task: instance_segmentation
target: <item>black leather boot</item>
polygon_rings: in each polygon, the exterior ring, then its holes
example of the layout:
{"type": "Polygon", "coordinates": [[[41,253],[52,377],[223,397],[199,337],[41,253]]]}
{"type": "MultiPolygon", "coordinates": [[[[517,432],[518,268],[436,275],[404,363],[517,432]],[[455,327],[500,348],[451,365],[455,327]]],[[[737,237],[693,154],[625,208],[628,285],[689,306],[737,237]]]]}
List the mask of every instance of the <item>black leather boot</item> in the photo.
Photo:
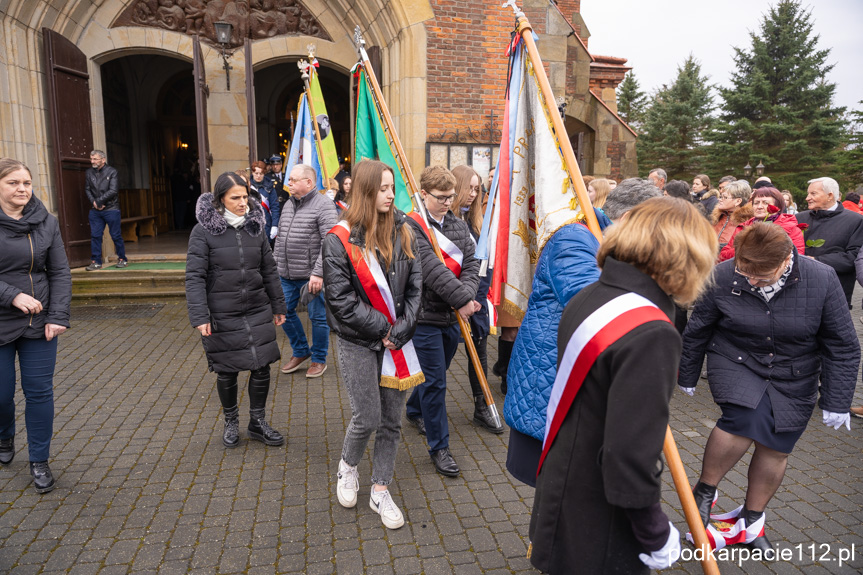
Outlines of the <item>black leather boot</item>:
{"type": "Polygon", "coordinates": [[[693,496],[704,526],[706,528],[710,519],[710,515],[717,489],[717,487],[699,481],[693,490],[693,496]]]}
{"type": "Polygon", "coordinates": [[[6,439],[0,439],[0,464],[5,465],[9,465],[12,461],[15,454],[14,441],[14,437],[6,439]]]}
{"type": "Polygon", "coordinates": [[[250,402],[250,420],[248,428],[250,438],[264,443],[271,446],[279,446],[284,444],[285,440],[281,434],[269,426],[265,419],[265,407],[270,385],[270,370],[268,365],[257,370],[251,371],[248,387],[250,402]]]}
{"type": "Polygon", "coordinates": [[[223,444],[229,448],[236,448],[239,444],[239,419],[238,415],[239,411],[238,406],[235,405],[233,408],[223,409],[224,412],[225,424],[223,436],[223,444]]]}
{"type": "MultiPolygon", "coordinates": [[[[771,562],[775,556],[775,551],[773,546],[764,533],[749,543],[749,547],[754,550],[760,550],[764,559],[771,562]]],[[[758,521],[764,514],[764,512],[750,511],[744,507],[740,515],[745,520],[747,527],[758,521]]]]}
{"type": "Polygon", "coordinates": [[[265,409],[250,410],[250,421],[248,426],[249,438],[262,442],[266,445],[273,446],[279,446],[285,444],[285,439],[280,433],[269,426],[265,419],[265,409]]]}
{"type": "Polygon", "coordinates": [[[504,429],[502,425],[498,426],[494,423],[491,412],[488,407],[484,397],[482,395],[474,397],[475,407],[473,422],[497,435],[503,433],[504,429]]]}
{"type": "Polygon", "coordinates": [[[33,478],[36,491],[41,494],[47,493],[51,491],[55,488],[55,480],[49,466],[47,461],[41,462],[30,462],[30,473],[33,478]]]}

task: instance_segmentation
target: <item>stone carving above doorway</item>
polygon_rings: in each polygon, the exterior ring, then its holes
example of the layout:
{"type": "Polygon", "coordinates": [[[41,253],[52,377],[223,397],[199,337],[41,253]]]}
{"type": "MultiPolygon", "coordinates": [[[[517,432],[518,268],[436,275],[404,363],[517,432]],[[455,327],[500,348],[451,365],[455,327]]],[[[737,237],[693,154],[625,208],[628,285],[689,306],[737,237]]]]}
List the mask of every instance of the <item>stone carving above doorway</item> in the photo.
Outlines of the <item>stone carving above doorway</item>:
{"type": "Polygon", "coordinates": [[[135,0],[115,21],[111,27],[130,26],[139,26],[160,28],[191,35],[199,35],[213,45],[217,44],[213,23],[221,20],[233,24],[231,47],[241,46],[245,38],[262,39],[283,35],[304,35],[330,40],[329,36],[312,14],[299,0],[135,0]]]}

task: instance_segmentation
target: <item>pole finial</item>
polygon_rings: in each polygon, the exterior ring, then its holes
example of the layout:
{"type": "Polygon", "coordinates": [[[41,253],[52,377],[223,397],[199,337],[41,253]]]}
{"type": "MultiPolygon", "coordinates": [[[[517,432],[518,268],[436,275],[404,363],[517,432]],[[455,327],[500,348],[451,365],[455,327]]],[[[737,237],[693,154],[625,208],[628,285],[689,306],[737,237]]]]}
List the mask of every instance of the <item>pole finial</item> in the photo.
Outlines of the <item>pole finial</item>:
{"type": "Polygon", "coordinates": [[[315,59],[316,51],[316,45],[313,43],[308,43],[307,48],[308,56],[310,61],[315,59]]]}
{"type": "Polygon", "coordinates": [[[356,25],[354,33],[354,41],[356,50],[360,60],[365,60],[368,58],[365,52],[365,41],[361,29],[359,25],[356,25]]]}
{"type": "Polygon", "coordinates": [[[301,59],[296,63],[301,72],[301,76],[303,80],[308,80],[310,76],[309,75],[309,69],[310,65],[309,62],[303,59],[301,59]]]}
{"type": "Polygon", "coordinates": [[[523,11],[520,10],[516,4],[516,0],[507,0],[500,8],[506,8],[508,7],[512,9],[516,17],[516,18],[523,17],[524,15],[523,11]]]}

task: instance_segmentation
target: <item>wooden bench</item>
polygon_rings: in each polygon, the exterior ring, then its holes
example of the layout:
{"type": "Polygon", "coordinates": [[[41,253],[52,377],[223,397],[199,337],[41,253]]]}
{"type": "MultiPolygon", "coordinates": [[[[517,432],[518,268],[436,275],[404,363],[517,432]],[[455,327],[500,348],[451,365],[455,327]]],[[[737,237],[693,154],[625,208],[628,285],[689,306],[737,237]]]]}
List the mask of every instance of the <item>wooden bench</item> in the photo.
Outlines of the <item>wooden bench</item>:
{"type": "Polygon", "coordinates": [[[139,216],[124,218],[121,219],[121,231],[124,242],[137,242],[139,236],[157,236],[156,216],[150,216],[139,216]]]}

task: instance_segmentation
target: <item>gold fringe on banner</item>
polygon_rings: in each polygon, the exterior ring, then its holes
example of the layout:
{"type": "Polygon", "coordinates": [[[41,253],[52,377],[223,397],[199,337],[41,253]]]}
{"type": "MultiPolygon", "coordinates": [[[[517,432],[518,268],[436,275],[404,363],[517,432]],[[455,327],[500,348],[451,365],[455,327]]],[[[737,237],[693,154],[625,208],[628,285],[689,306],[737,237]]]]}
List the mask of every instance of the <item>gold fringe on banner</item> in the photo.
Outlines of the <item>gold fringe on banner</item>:
{"type": "Polygon", "coordinates": [[[380,387],[395,389],[402,391],[410,389],[424,382],[425,378],[424,373],[420,372],[416,374],[404,379],[393,376],[381,376],[380,387]]]}

